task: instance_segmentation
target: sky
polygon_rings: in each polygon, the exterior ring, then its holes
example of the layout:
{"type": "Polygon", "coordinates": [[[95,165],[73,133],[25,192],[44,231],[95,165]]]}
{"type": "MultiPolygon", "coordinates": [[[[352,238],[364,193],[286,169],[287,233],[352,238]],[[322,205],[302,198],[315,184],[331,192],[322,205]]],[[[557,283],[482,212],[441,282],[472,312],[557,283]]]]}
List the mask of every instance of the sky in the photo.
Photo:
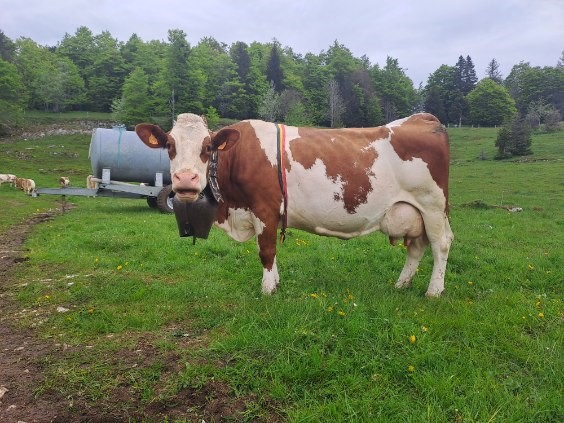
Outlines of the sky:
{"type": "Polygon", "coordinates": [[[41,45],[55,46],[68,34],[73,36],[79,27],[86,26],[95,35],[107,30],[117,40],[126,42],[134,32],[144,41],[157,40],[167,41],[169,29],[183,29],[189,44],[195,45],[204,37],[211,37],[228,45],[236,41],[270,43],[274,38],[283,46],[303,55],[325,51],[336,41],[349,49],[355,57],[367,56],[372,64],[385,65],[388,56],[396,59],[417,87],[421,83],[425,84],[430,74],[443,64],[454,66],[460,56],[471,56],[478,78],[484,78],[488,63],[495,57],[504,78],[510,73],[512,67],[522,61],[529,62],[531,66],[555,66],[564,49],[564,0],[198,0],[0,0],[0,30],[13,41],[21,37],[30,38],[41,45]]]}

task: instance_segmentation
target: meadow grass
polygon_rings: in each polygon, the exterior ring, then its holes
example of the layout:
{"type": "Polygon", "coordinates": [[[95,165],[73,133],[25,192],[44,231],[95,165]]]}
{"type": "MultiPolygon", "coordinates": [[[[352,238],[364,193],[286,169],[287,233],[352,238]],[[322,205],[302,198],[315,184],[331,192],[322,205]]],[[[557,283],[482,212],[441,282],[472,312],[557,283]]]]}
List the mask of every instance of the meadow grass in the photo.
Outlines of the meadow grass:
{"type": "MultiPolygon", "coordinates": [[[[564,186],[562,133],[535,135],[532,148],[535,154],[525,160],[493,161],[495,129],[450,128],[452,158],[450,191],[451,223],[455,236],[446,275],[446,291],[440,299],[424,298],[432,267],[432,256],[427,251],[410,290],[396,290],[393,286],[403,264],[405,252],[402,246],[392,247],[381,233],[346,241],[291,230],[277,251],[281,285],[277,293],[267,298],[260,293],[261,268],[255,242],[237,243],[218,230],[193,246],[190,240],[178,238],[174,217],[150,210],[142,200],[68,198],[78,207],[36,228],[26,244],[29,259],[12,270],[10,288],[21,307],[21,325],[35,328],[44,337],[76,347],[71,355],[44,358],[45,380],[36,395],[54,390],[92,402],[103,401],[124,383],[145,403],[172,397],[184,390],[198,390],[210,380],[220,380],[247,402],[246,420],[264,419],[274,414],[289,422],[554,422],[563,420],[563,348],[564,186]],[[163,359],[135,368],[110,359],[117,351],[135,349],[140,338],[147,338],[163,359]],[[179,366],[172,371],[164,362],[166,354],[174,353],[179,366]],[[507,206],[521,207],[522,212],[507,212],[507,206]],[[65,314],[56,312],[57,306],[69,309],[65,314]]],[[[67,136],[0,144],[3,169],[35,179],[38,186],[55,186],[59,173],[69,173],[81,182],[89,172],[87,153],[89,137],[67,136]],[[73,155],[50,154],[54,150],[73,155]]],[[[58,199],[47,196],[32,199],[6,186],[0,186],[3,214],[1,230],[34,211],[52,207],[58,199]]]]}

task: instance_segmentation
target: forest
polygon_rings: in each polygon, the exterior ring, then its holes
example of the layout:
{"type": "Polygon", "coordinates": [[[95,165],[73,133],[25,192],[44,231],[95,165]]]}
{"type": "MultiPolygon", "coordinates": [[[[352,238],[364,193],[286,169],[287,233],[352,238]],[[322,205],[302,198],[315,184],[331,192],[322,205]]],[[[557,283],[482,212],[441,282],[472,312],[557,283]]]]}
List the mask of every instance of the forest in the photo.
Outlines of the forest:
{"type": "Polygon", "coordinates": [[[201,39],[197,45],[191,45],[182,29],[169,29],[167,41],[144,41],[135,33],[125,42],[120,42],[107,31],[96,35],[83,25],[72,35],[66,33],[57,46],[43,46],[28,38],[10,39],[0,30],[0,131],[5,133],[18,126],[24,111],[35,110],[58,112],[79,110],[86,111],[111,112],[116,121],[129,126],[141,121],[153,121],[169,128],[174,114],[187,111],[206,115],[211,122],[221,117],[235,119],[260,118],[295,125],[311,125],[331,127],[362,127],[379,125],[418,111],[432,112],[446,125],[497,126],[520,115],[534,125],[558,126],[564,111],[564,54],[555,60],[555,66],[535,67],[526,62],[515,64],[506,78],[501,74],[498,63],[494,57],[485,70],[476,70],[471,57],[462,53],[455,64],[440,64],[424,84],[416,87],[400,65],[398,58],[388,57],[385,64],[372,64],[366,56],[355,57],[347,47],[336,40],[324,52],[301,55],[274,39],[271,43],[250,43],[238,42],[228,45],[209,37],[201,39]]]}

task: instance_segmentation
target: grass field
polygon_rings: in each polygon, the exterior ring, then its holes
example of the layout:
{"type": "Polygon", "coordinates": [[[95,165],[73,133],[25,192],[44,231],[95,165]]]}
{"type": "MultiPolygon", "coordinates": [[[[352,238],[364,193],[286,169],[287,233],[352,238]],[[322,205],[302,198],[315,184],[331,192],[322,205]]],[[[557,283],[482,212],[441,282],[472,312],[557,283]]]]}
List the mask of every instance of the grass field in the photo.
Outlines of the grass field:
{"type": "MultiPolygon", "coordinates": [[[[440,299],[424,298],[433,262],[428,250],[410,289],[398,291],[393,286],[404,262],[404,247],[391,247],[382,233],[347,241],[318,237],[292,230],[277,252],[282,287],[271,298],[260,295],[261,268],[254,241],[238,244],[215,228],[207,241],[178,239],[175,218],[149,209],[143,200],[69,198],[77,207],[50,222],[36,226],[27,243],[28,259],[11,270],[9,291],[17,298],[19,325],[32,328],[49,342],[69,344],[69,353],[43,358],[44,380],[35,393],[38,397],[55,392],[69,398],[69,407],[78,400],[115,410],[117,393],[127,390],[126,400],[118,403],[123,414],[203,393],[215,401],[220,390],[235,411],[227,421],[356,422],[564,422],[564,330],[564,138],[563,133],[534,135],[532,156],[512,161],[495,161],[495,129],[451,128],[451,225],[456,236],[447,266],[446,291],[440,299]],[[500,206],[517,206],[523,211],[512,213],[500,206]]],[[[87,136],[66,136],[0,144],[1,172],[33,178],[39,188],[56,186],[59,175],[69,175],[74,186],[84,186],[89,169],[87,136]]],[[[32,199],[5,185],[0,186],[2,209],[0,232],[34,212],[53,208],[59,199],[45,195],[32,199]]],[[[201,421],[206,412],[195,404],[183,415],[171,415],[167,421],[201,421]]]]}

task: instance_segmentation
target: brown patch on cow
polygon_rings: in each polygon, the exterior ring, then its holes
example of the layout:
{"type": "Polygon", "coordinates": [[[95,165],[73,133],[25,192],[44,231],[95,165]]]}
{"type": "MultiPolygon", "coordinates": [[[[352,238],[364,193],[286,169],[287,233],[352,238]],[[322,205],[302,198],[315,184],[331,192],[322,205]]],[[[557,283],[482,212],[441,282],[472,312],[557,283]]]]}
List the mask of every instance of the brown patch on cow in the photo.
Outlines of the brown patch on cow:
{"type": "MultiPolygon", "coordinates": [[[[265,224],[264,230],[258,237],[260,256],[263,267],[270,270],[273,266],[276,247],[277,230],[280,219],[280,209],[282,202],[282,193],[278,179],[277,167],[271,164],[263,149],[252,125],[248,122],[239,122],[226,129],[236,129],[240,135],[238,141],[228,148],[219,151],[218,162],[218,181],[224,201],[219,203],[217,218],[219,224],[224,223],[228,218],[229,208],[249,210],[265,224]]],[[[216,138],[212,135],[212,144],[216,138]]]]}
{"type": "Polygon", "coordinates": [[[176,156],[177,152],[176,151],[176,144],[174,139],[169,133],[167,136],[167,141],[165,146],[167,149],[170,160],[173,160],[176,156]]]}
{"type": "Polygon", "coordinates": [[[448,135],[445,128],[435,116],[427,113],[421,113],[411,117],[400,126],[393,128],[393,132],[391,144],[395,151],[402,160],[406,161],[410,161],[418,157],[426,163],[433,179],[442,190],[445,196],[447,206],[448,208],[448,189],[449,167],[450,156],[448,135]]]}
{"type": "Polygon", "coordinates": [[[371,145],[375,140],[387,138],[389,130],[383,126],[376,128],[338,129],[325,129],[299,128],[301,138],[291,141],[290,148],[294,160],[303,165],[305,169],[311,169],[316,160],[321,160],[326,168],[326,175],[334,182],[342,181],[342,192],[335,194],[335,200],[342,202],[345,209],[349,214],[354,214],[359,206],[366,203],[368,195],[373,189],[370,182],[371,170],[378,156],[377,152],[371,145]]]}

